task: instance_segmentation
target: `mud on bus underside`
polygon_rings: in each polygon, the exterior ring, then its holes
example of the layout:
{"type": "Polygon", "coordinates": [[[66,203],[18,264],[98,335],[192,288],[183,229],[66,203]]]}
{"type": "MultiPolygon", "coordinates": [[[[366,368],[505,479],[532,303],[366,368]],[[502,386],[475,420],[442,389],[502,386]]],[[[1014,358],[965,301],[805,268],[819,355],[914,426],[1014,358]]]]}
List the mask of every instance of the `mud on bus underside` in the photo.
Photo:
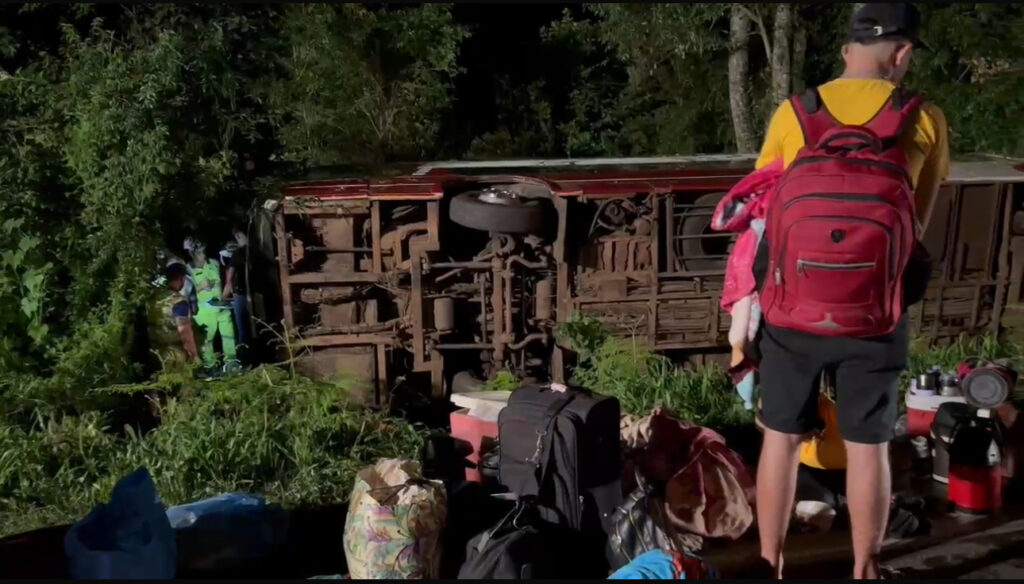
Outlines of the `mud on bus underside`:
{"type": "MultiPolygon", "coordinates": [[[[301,355],[299,370],[316,378],[343,374],[357,382],[354,395],[366,404],[385,405],[394,386],[415,380],[437,397],[474,386],[506,369],[521,377],[564,379],[573,354],[555,340],[556,325],[576,313],[596,317],[615,334],[636,339],[660,351],[698,360],[724,358],[730,317],[719,308],[725,264],[734,236],[710,231],[710,216],[722,192],[664,192],[605,198],[556,196],[539,181],[492,180],[451,184],[435,197],[340,198],[286,197],[260,210],[254,234],[263,263],[275,267],[255,310],[266,323],[280,323],[279,331],[301,355]]],[[[977,180],[944,185],[924,240],[936,263],[925,300],[909,311],[918,333],[939,342],[967,333],[999,332],[1001,323],[1024,322],[1024,189],[1020,183],[977,180]]]]}

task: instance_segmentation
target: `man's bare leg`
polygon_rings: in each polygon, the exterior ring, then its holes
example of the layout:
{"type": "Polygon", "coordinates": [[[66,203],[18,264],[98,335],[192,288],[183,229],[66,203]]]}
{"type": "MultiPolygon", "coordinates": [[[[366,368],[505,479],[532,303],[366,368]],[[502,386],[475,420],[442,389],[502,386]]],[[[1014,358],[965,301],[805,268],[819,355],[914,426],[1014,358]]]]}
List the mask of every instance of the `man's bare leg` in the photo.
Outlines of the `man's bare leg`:
{"type": "Polygon", "coordinates": [[[851,524],[854,559],[854,579],[877,579],[879,575],[879,557],[886,530],[891,492],[891,481],[888,450],[888,444],[861,444],[846,442],[848,468],[857,472],[847,472],[847,495],[851,524]]]}
{"type": "Polygon", "coordinates": [[[783,553],[784,543],[794,503],[799,462],[799,447],[803,436],[786,434],[765,428],[762,450],[758,465],[756,490],[757,494],[756,505],[762,557],[774,568],[777,578],[781,578],[783,566],[783,553]]]}

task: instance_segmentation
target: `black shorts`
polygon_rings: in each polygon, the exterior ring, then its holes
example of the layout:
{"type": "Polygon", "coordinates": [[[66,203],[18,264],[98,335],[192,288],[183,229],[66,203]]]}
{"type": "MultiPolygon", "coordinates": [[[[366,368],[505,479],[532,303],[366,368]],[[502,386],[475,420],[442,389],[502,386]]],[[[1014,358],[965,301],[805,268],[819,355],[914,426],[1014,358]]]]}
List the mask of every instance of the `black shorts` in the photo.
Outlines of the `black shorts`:
{"type": "Polygon", "coordinates": [[[825,337],[764,324],[758,348],[761,354],[759,369],[762,407],[759,417],[767,428],[787,434],[805,434],[819,429],[818,400],[821,372],[827,367],[834,368],[839,431],[845,440],[856,443],[879,444],[892,439],[898,411],[899,377],[906,367],[909,348],[909,327],[905,316],[893,333],[882,337],[864,339],[837,337],[825,337]]]}

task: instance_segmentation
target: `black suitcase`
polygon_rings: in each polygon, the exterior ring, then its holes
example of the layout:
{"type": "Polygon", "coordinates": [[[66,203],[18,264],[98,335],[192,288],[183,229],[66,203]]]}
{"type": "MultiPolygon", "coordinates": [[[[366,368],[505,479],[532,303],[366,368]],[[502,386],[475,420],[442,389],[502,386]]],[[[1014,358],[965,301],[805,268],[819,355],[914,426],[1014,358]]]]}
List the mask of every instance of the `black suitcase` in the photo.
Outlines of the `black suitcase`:
{"type": "Polygon", "coordinates": [[[499,413],[499,476],[501,484],[520,497],[535,496],[545,520],[579,533],[587,542],[583,544],[598,556],[603,556],[611,516],[622,501],[619,425],[620,407],[617,399],[593,394],[580,388],[552,389],[551,383],[525,386],[513,392],[506,407],[499,413]]]}

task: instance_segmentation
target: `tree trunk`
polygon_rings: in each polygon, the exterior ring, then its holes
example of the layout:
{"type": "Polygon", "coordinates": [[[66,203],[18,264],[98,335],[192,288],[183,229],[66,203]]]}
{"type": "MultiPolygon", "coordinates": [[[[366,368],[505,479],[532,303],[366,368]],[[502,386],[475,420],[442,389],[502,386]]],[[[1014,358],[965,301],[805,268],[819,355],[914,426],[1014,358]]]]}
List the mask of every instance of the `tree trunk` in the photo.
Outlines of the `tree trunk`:
{"type": "Polygon", "coordinates": [[[757,32],[762,41],[766,55],[766,59],[770,61],[772,55],[771,40],[764,22],[763,15],[756,5],[751,6],[743,4],[733,4],[732,6],[737,7],[750,19],[754,22],[757,28],[757,32]]]}
{"type": "Polygon", "coordinates": [[[784,3],[776,5],[772,46],[773,52],[771,59],[772,63],[772,73],[774,100],[776,105],[784,101],[790,96],[792,71],[791,64],[791,50],[793,30],[792,24],[793,10],[792,4],[784,3]]]}
{"type": "Polygon", "coordinates": [[[792,89],[793,93],[802,93],[805,88],[805,71],[804,71],[806,59],[807,35],[806,23],[804,19],[800,17],[799,13],[795,12],[793,16],[794,28],[793,38],[792,61],[791,65],[792,73],[792,89]]]}
{"type": "Polygon", "coordinates": [[[730,36],[728,70],[730,104],[737,149],[740,153],[755,152],[757,145],[751,122],[751,115],[749,81],[749,41],[751,25],[750,14],[734,3],[730,13],[730,36]]]}

